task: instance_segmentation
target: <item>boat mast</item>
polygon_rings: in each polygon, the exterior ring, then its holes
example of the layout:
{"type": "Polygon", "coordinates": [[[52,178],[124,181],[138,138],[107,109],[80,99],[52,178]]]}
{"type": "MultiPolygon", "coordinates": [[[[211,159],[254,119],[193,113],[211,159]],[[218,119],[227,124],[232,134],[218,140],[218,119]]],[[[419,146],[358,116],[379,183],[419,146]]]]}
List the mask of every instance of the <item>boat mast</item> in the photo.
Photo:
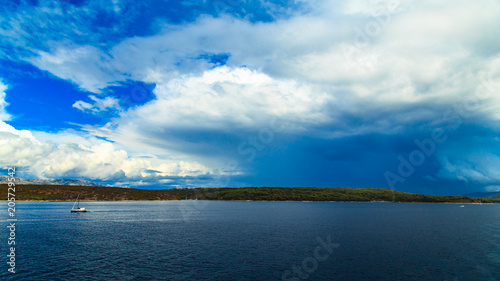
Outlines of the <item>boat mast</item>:
{"type": "Polygon", "coordinates": [[[77,199],[74,204],[72,208],[73,209],[76,209],[74,208],[75,206],[76,205],[77,205],[77,209],[79,209],[79,195],[81,194],[78,194],[77,199]]]}

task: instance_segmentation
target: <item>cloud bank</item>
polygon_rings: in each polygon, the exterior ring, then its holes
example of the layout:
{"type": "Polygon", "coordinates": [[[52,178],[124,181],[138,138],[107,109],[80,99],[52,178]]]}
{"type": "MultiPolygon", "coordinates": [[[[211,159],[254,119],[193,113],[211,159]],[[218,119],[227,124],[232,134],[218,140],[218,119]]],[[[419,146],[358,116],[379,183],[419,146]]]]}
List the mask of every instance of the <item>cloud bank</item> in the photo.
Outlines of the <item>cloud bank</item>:
{"type": "MultiPolygon", "coordinates": [[[[490,1],[448,1],[437,3],[426,1],[356,1],[337,3],[326,1],[296,2],[292,5],[261,5],[250,1],[245,8],[253,12],[246,17],[239,13],[243,6],[227,7],[213,14],[205,5],[196,16],[187,10],[185,20],[158,16],[131,33],[125,32],[128,25],[145,20],[132,10],[133,2],[121,2],[112,9],[93,3],[79,6],[50,4],[42,1],[39,6],[17,6],[10,11],[15,14],[1,27],[2,43],[13,55],[1,52],[2,59],[30,64],[52,76],[72,82],[79,90],[88,92],[88,100],[74,100],[73,109],[107,119],[99,124],[81,124],[74,141],[67,137],[67,130],[49,133],[36,132],[46,140],[20,137],[18,131],[3,124],[6,137],[1,140],[32,156],[24,161],[18,156],[3,161],[3,165],[13,164],[25,166],[35,177],[80,177],[130,185],[163,183],[170,177],[199,177],[203,175],[228,175],[227,166],[238,167],[232,178],[233,185],[294,185],[388,187],[383,173],[398,170],[398,155],[406,159],[416,149],[414,141],[429,138],[436,128],[443,129],[448,138],[397,188],[432,193],[455,193],[462,190],[483,190],[500,184],[495,168],[500,154],[495,136],[499,128],[500,43],[492,35],[500,32],[500,4],[490,1]],[[128,81],[139,81],[155,85],[152,98],[132,107],[125,107],[119,97],[110,95],[110,89],[128,81]],[[35,18],[46,19],[46,32],[29,33],[35,18]],[[111,21],[98,26],[95,22],[97,11],[107,14],[111,21]],[[113,25],[113,19],[124,17],[124,21],[113,25]],[[441,185],[450,187],[446,190],[437,188],[441,185]]],[[[5,92],[0,98],[0,118],[5,122],[10,115],[5,109],[5,92]]],[[[4,152],[2,159],[8,159],[11,152],[4,152]]]]}

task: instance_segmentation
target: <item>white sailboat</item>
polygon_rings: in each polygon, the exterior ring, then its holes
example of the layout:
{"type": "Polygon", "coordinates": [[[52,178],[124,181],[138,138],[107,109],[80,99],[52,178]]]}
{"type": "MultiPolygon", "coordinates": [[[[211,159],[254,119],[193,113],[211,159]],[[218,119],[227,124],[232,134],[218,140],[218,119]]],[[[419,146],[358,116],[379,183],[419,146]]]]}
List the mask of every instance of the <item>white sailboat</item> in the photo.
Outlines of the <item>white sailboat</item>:
{"type": "Polygon", "coordinates": [[[79,198],[80,194],[79,194],[76,201],[75,202],[71,210],[71,212],[87,212],[87,209],[83,208],[84,207],[80,208],[79,205],[79,198]],[[76,204],[76,209],[75,207],[76,204]]]}

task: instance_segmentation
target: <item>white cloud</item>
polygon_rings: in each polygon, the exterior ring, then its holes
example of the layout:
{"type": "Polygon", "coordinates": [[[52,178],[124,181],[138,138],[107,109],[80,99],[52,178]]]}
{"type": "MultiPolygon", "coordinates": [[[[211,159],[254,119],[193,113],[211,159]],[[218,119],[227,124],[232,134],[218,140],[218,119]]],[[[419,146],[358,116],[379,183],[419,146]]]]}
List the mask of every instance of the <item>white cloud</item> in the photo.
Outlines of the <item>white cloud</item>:
{"type": "Polygon", "coordinates": [[[11,125],[7,124],[4,122],[0,121],[0,133],[13,135],[19,138],[23,139],[27,139],[31,141],[32,142],[36,143],[37,141],[30,131],[26,130],[17,130],[13,127],[11,125]]]}
{"type": "MultiPolygon", "coordinates": [[[[159,33],[143,37],[135,37],[101,48],[95,35],[82,24],[69,25],[68,29],[89,38],[89,42],[82,42],[70,36],[63,40],[52,38],[50,45],[42,47],[32,44],[26,26],[36,28],[26,15],[19,15],[12,20],[12,30],[0,29],[2,35],[29,51],[22,59],[61,78],[74,82],[82,89],[99,94],[103,88],[128,79],[157,84],[154,100],[126,111],[120,108],[118,99],[90,94],[90,101],[76,101],[72,107],[93,114],[112,109],[118,109],[120,116],[102,127],[84,126],[91,134],[110,139],[116,143],[89,144],[81,139],[75,147],[68,136],[34,133],[37,138],[4,125],[4,131],[13,134],[12,139],[20,139],[20,151],[25,151],[33,165],[33,173],[42,176],[62,175],[69,171],[102,179],[116,177],[121,173],[130,178],[150,177],[145,169],[157,170],[159,175],[188,175],[208,170],[198,162],[198,152],[188,138],[185,134],[216,131],[238,140],[238,131],[258,131],[268,125],[272,117],[289,121],[286,133],[303,133],[334,137],[374,132],[393,133],[401,132],[418,122],[440,119],[441,109],[465,102],[481,84],[481,76],[485,71],[493,86],[497,87],[500,77],[499,43],[492,34],[500,33],[500,4],[494,1],[445,1],[437,4],[431,1],[356,0],[340,4],[329,1],[314,1],[309,12],[271,22],[257,23],[222,15],[217,18],[203,15],[194,22],[183,25],[162,24],[159,33]],[[200,55],[229,53],[227,66],[219,67],[200,59],[200,55]],[[165,158],[153,160],[130,157],[141,151],[154,155],[166,154],[184,145],[174,160],[165,158]],[[50,143],[55,137],[62,141],[56,145],[50,143]],[[36,140],[39,144],[28,148],[36,140]],[[352,118],[357,122],[348,122],[352,118]]],[[[489,166],[500,164],[492,158],[482,164],[464,158],[443,161],[442,177],[459,178],[466,181],[489,182],[500,178],[489,166]]],[[[500,95],[492,94],[474,109],[487,120],[499,120],[500,95]]],[[[0,92],[0,119],[8,118],[5,108],[4,90],[0,92]]],[[[59,18],[63,11],[55,9],[45,19],[59,18]]],[[[47,25],[54,30],[58,20],[47,20],[47,25]]],[[[118,0],[112,8],[118,13],[123,11],[118,0]]],[[[17,162],[27,164],[18,156],[17,162]]],[[[35,15],[44,13],[37,8],[35,15]]],[[[73,16],[79,11],[71,10],[73,16]]]]}
{"type": "Polygon", "coordinates": [[[88,96],[94,102],[92,103],[93,104],[82,101],[78,101],[73,104],[73,107],[85,112],[97,113],[111,109],[113,109],[119,111],[121,110],[118,99],[111,97],[109,97],[99,98],[93,95],[88,96]]]}
{"type": "Polygon", "coordinates": [[[4,85],[0,80],[0,122],[2,121],[6,121],[10,120],[11,116],[7,113],[6,108],[8,105],[8,104],[5,100],[6,95],[5,91],[8,89],[7,85],[4,85]]]}
{"type": "MultiPolygon", "coordinates": [[[[352,1],[342,5],[321,1],[311,4],[312,12],[268,23],[251,23],[245,20],[222,16],[218,18],[203,16],[196,21],[185,25],[164,25],[160,33],[151,36],[129,38],[104,51],[92,46],[62,43],[54,44],[51,52],[40,51],[31,61],[39,67],[76,83],[84,89],[95,92],[118,81],[128,78],[158,84],[155,90],[156,100],[125,112],[102,128],[86,126],[93,134],[111,139],[130,149],[145,149],[159,154],[164,147],[175,148],[174,142],[184,142],[183,138],[171,130],[201,129],[230,132],[236,128],[259,131],[275,116],[284,119],[294,126],[289,131],[302,132],[312,127],[327,127],[318,136],[337,137],[374,132],[397,133],[416,122],[439,119],[442,113],[428,108],[429,105],[450,106],[463,100],[478,87],[479,71],[492,68],[492,59],[482,55],[471,41],[484,40],[488,35],[480,30],[495,29],[500,20],[492,16],[500,9],[498,5],[485,2],[489,7],[485,10],[465,2],[442,4],[389,1],[352,1]],[[215,67],[198,56],[207,53],[229,53],[230,57],[226,67],[215,67]],[[346,123],[346,118],[357,116],[366,122],[346,123]],[[376,32],[369,32],[377,23],[381,28],[376,32]],[[359,44],[360,36],[368,37],[365,43],[359,44]],[[432,8],[439,8],[441,13],[433,12],[432,8]],[[443,13],[448,7],[453,12],[443,13]],[[470,8],[475,12],[466,13],[470,8]]],[[[79,101],[72,106],[83,111],[95,113],[118,105],[115,99],[103,100],[90,95],[93,102],[79,101]]],[[[481,104],[477,111],[489,118],[497,116],[500,100],[492,96],[481,104]]],[[[493,76],[494,81],[500,81],[500,76],[493,76]]]]}
{"type": "MultiPolygon", "coordinates": [[[[372,105],[376,108],[417,103],[450,103],[472,91],[477,84],[478,72],[487,68],[492,58],[483,55],[474,42],[485,42],[491,32],[480,31],[498,29],[500,22],[495,16],[500,9],[498,4],[484,2],[488,9],[480,5],[463,2],[442,4],[424,3],[412,3],[405,1],[366,1],[356,0],[340,6],[321,1],[311,4],[312,12],[268,23],[254,23],[225,16],[218,18],[203,16],[196,21],[186,25],[164,25],[161,32],[153,36],[128,38],[104,52],[93,46],[62,43],[54,44],[52,52],[38,51],[38,56],[29,59],[36,65],[62,78],[71,80],[84,89],[94,92],[114,83],[129,78],[153,83],[164,84],[183,75],[202,75],[214,65],[199,59],[200,54],[213,53],[229,53],[228,66],[235,69],[244,66],[275,79],[285,79],[305,85],[325,87],[313,94],[322,95],[326,92],[331,98],[343,101],[341,111],[348,107],[350,112],[363,111],[372,105]],[[378,25],[379,29],[371,30],[378,25]]],[[[80,101],[74,106],[82,110],[96,108],[87,102],[80,101]]],[[[488,115],[496,114],[489,110],[488,115]]]]}
{"type": "Polygon", "coordinates": [[[112,59],[105,53],[93,46],[76,46],[72,44],[66,44],[64,43],[56,47],[55,51],[51,53],[43,51],[37,51],[38,56],[26,59],[40,69],[46,70],[63,79],[69,80],[75,83],[83,89],[91,92],[98,93],[104,88],[112,84],[112,82],[123,79],[123,76],[111,67],[112,63],[112,59]]]}
{"type": "Polygon", "coordinates": [[[438,175],[440,178],[455,179],[467,182],[479,183],[489,185],[497,183],[500,183],[500,172],[497,167],[500,165],[500,156],[489,153],[474,153],[472,152],[465,155],[447,156],[441,156],[440,161],[442,167],[438,175]]]}
{"type": "Polygon", "coordinates": [[[402,5],[408,6],[408,1],[398,0],[353,0],[343,3],[343,12],[346,14],[358,14],[371,16],[375,14],[375,15],[379,12],[384,10],[388,10],[394,12],[402,5]]]}
{"type": "MultiPolygon", "coordinates": [[[[198,75],[181,75],[176,78],[157,83],[154,92],[156,99],[144,105],[120,113],[120,117],[112,120],[103,127],[85,126],[85,129],[94,135],[106,138],[135,151],[146,151],[152,154],[161,154],[165,149],[179,151],[187,159],[202,159],[199,148],[207,145],[213,147],[205,149],[203,153],[216,149],[222,139],[228,140],[243,132],[252,132],[275,125],[280,134],[288,134],[308,131],[308,127],[320,125],[329,122],[330,114],[326,109],[327,104],[333,101],[321,89],[310,85],[304,85],[288,79],[274,79],[263,73],[245,68],[218,67],[198,75]],[[200,132],[220,135],[219,140],[212,143],[208,140],[191,142],[191,138],[203,137],[200,132]],[[286,125],[281,124],[286,120],[286,125]]],[[[213,159],[213,155],[208,159],[203,159],[216,167],[224,165],[227,159],[220,155],[213,159]]],[[[236,152],[236,148],[225,148],[226,153],[232,151],[236,152]]],[[[152,76],[161,77],[160,73],[151,73],[152,76]]]]}
{"type": "Polygon", "coordinates": [[[491,186],[486,186],[485,189],[485,191],[490,192],[500,192],[500,185],[489,185],[491,186]]]}
{"type": "Polygon", "coordinates": [[[292,80],[282,80],[274,79],[263,73],[245,68],[218,67],[195,76],[183,76],[157,84],[155,91],[156,100],[122,116],[122,119],[143,118],[146,124],[162,127],[177,127],[220,128],[229,123],[233,126],[253,128],[267,124],[270,118],[275,117],[299,121],[304,124],[322,123],[327,121],[328,117],[321,109],[328,100],[328,96],[312,86],[305,86],[292,80]]]}
{"type": "Polygon", "coordinates": [[[30,132],[17,130],[1,121],[0,123],[0,167],[14,166],[18,167],[23,176],[41,178],[64,178],[73,177],[112,182],[119,182],[126,185],[134,184],[138,182],[153,184],[162,179],[173,177],[197,176],[212,173],[210,169],[196,162],[177,161],[170,159],[161,159],[157,157],[132,157],[124,150],[116,148],[111,142],[81,136],[70,132],[64,132],[56,134],[38,133],[45,140],[39,141],[30,132]],[[152,174],[147,170],[158,171],[152,174]],[[70,138],[74,142],[67,142],[70,138]],[[57,142],[46,140],[51,139],[57,142]]]}

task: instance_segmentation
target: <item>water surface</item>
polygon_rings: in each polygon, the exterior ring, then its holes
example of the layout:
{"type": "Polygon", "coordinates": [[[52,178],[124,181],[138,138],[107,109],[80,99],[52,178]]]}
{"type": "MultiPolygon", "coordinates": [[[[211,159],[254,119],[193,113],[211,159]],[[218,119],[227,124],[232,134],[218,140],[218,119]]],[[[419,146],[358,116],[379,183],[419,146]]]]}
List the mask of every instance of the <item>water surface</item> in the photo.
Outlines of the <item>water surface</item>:
{"type": "MultiPolygon", "coordinates": [[[[82,206],[92,211],[87,213],[69,213],[73,202],[17,202],[16,254],[17,258],[17,274],[7,273],[8,267],[4,262],[0,274],[1,279],[26,280],[295,280],[500,280],[500,205],[467,205],[461,209],[457,204],[342,203],[253,202],[197,201],[154,202],[82,202],[82,206]],[[319,241],[327,242],[330,237],[332,253],[327,253],[324,248],[317,250],[323,260],[318,260],[314,250],[322,245],[319,241]]],[[[2,251],[6,256],[8,231],[1,231],[2,251]]],[[[7,204],[1,204],[0,217],[7,219],[7,204]]]]}

